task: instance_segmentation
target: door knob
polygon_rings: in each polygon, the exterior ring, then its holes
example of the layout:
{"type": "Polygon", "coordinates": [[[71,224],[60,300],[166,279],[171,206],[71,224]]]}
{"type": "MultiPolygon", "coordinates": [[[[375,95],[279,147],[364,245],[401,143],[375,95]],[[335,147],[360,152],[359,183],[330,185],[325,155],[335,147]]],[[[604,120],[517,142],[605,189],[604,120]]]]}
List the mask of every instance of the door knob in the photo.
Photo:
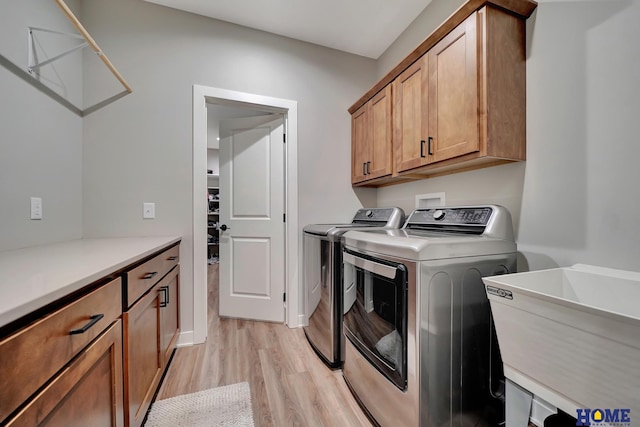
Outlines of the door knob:
{"type": "Polygon", "coordinates": [[[225,231],[231,228],[229,227],[228,227],[224,224],[223,224],[219,226],[219,229],[223,231],[225,231]]]}

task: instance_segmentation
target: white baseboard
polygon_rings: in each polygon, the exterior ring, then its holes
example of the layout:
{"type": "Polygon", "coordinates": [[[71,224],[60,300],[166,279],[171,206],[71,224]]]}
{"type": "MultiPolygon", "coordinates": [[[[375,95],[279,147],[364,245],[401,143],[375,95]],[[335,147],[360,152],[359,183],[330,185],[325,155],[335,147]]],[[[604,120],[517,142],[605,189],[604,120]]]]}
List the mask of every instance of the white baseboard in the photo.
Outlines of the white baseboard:
{"type": "Polygon", "coordinates": [[[295,325],[290,326],[293,328],[306,326],[306,316],[303,314],[299,314],[298,317],[298,323],[299,324],[295,325]]]}
{"type": "Polygon", "coordinates": [[[184,332],[180,332],[177,342],[177,347],[185,347],[194,345],[194,332],[192,331],[182,331],[184,332]]]}

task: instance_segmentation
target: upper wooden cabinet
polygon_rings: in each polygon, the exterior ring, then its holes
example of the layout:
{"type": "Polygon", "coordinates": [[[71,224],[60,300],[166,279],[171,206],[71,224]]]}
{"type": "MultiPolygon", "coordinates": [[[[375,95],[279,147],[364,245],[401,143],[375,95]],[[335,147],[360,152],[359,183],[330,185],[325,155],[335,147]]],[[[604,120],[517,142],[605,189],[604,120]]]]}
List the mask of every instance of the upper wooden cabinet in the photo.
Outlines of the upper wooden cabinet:
{"type": "Polygon", "coordinates": [[[352,144],[352,185],[366,180],[366,168],[370,150],[369,135],[369,123],[370,121],[368,111],[369,104],[367,103],[361,107],[352,115],[351,122],[352,144]]]}
{"type": "Polygon", "coordinates": [[[477,24],[478,14],[474,14],[456,28],[432,48],[427,55],[429,63],[429,125],[426,138],[429,163],[432,163],[479,151],[479,119],[478,86],[480,73],[477,66],[480,52],[477,43],[477,24]]]}
{"type": "Polygon", "coordinates": [[[351,108],[353,129],[352,138],[354,156],[352,184],[374,186],[397,183],[465,170],[524,160],[526,151],[526,133],[525,18],[535,9],[536,3],[526,0],[504,3],[499,0],[482,2],[470,0],[351,108]],[[386,83],[385,90],[389,87],[389,80],[393,89],[393,156],[392,173],[366,176],[367,166],[361,147],[373,144],[374,138],[366,117],[372,103],[379,94],[369,97],[380,85],[386,83]],[[358,165],[362,174],[356,179],[358,165]],[[358,118],[357,114],[363,114],[364,120],[358,118]]]}
{"type": "Polygon", "coordinates": [[[354,184],[382,177],[391,175],[392,171],[392,138],[391,115],[392,91],[391,85],[388,85],[352,115],[352,183],[354,184]]]}
{"type": "Polygon", "coordinates": [[[428,66],[428,55],[424,55],[400,75],[393,83],[394,100],[393,105],[393,118],[394,126],[393,141],[395,164],[395,172],[403,172],[427,164],[427,157],[426,136],[428,132],[429,105],[428,66]]]}
{"type": "Polygon", "coordinates": [[[394,80],[394,132],[395,172],[400,173],[433,163],[459,156],[479,150],[478,125],[478,86],[476,20],[478,14],[474,14],[450,33],[394,80]]]}

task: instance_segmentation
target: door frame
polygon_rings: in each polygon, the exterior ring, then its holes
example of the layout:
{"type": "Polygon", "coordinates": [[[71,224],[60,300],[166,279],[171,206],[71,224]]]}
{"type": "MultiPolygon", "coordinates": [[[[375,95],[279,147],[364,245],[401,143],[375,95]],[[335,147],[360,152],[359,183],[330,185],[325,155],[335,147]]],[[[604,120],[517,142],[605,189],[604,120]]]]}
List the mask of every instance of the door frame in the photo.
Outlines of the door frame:
{"type": "Polygon", "coordinates": [[[206,249],[206,200],[207,178],[206,174],[207,164],[207,103],[241,107],[284,114],[286,138],[285,153],[285,210],[286,214],[285,235],[285,290],[287,297],[285,308],[285,323],[290,327],[298,327],[302,325],[299,303],[300,292],[298,284],[299,271],[298,266],[298,213],[297,136],[297,101],[276,98],[193,84],[193,162],[192,166],[193,180],[192,244],[193,249],[193,337],[181,337],[181,345],[204,343],[207,335],[207,272],[206,249]]]}

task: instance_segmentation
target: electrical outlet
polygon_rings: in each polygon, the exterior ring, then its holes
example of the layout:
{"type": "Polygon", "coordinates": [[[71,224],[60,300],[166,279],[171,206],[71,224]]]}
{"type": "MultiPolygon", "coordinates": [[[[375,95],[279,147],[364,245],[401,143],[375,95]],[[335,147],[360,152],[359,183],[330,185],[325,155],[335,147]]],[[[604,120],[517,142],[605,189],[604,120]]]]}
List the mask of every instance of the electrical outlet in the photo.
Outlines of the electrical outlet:
{"type": "Polygon", "coordinates": [[[42,199],[38,197],[31,197],[30,206],[30,219],[33,220],[40,220],[43,218],[42,209],[42,199]]]}
{"type": "Polygon", "coordinates": [[[155,203],[143,203],[143,218],[146,219],[154,219],[155,217],[155,203]]]}

